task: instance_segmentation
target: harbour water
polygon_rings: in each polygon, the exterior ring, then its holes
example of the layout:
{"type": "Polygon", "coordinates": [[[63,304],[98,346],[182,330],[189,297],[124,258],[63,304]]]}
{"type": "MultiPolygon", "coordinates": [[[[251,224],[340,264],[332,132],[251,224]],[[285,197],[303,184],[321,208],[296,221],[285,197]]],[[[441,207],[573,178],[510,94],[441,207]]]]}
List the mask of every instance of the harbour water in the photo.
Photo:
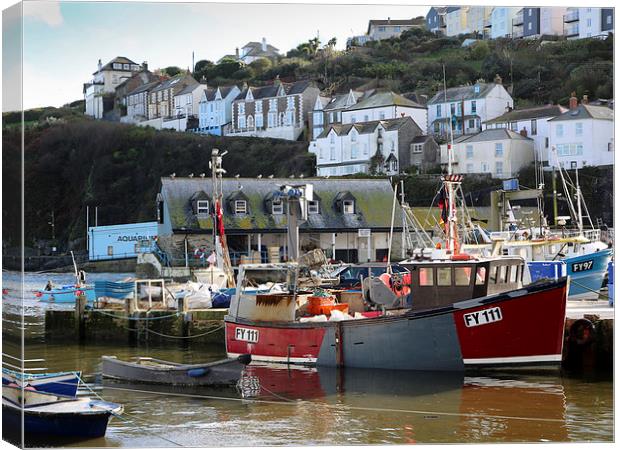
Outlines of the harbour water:
{"type": "MultiPolygon", "coordinates": [[[[30,336],[26,350],[26,358],[41,358],[48,371],[81,370],[93,394],[125,406],[123,418],[113,418],[104,438],[76,442],[58,441],[30,442],[31,445],[54,445],[92,447],[130,447],[306,445],[535,442],[613,442],[613,381],[610,374],[475,374],[421,373],[386,371],[306,369],[258,366],[247,369],[236,389],[224,390],[155,388],[144,385],[127,385],[100,379],[100,359],[101,355],[115,355],[120,358],[141,355],[181,362],[199,362],[224,358],[223,346],[203,347],[175,341],[165,345],[135,347],[112,345],[45,344],[40,330],[45,306],[32,297],[25,299],[26,327],[30,336]]],[[[26,292],[44,285],[46,277],[27,274],[25,280],[26,292]]],[[[9,294],[3,301],[5,316],[20,303],[9,294]]],[[[18,352],[17,344],[5,338],[3,352],[14,355],[18,352]]],[[[4,272],[3,287],[7,286],[16,274],[4,272]]],[[[119,274],[99,274],[104,279],[119,279],[119,274]]]]}

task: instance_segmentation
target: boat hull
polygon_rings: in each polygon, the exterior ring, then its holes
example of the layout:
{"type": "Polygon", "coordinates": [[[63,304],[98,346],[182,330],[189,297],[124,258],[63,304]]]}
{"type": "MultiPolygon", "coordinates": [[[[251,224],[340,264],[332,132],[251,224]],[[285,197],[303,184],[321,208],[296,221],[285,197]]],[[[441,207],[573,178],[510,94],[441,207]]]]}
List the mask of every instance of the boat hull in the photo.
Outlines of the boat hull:
{"type": "Polygon", "coordinates": [[[571,279],[569,294],[569,299],[574,300],[589,298],[597,298],[600,290],[602,286],[607,269],[612,256],[612,249],[606,249],[591,253],[572,257],[568,257],[563,259],[567,266],[567,274],[571,279]]]}
{"type": "Polygon", "coordinates": [[[69,288],[54,289],[49,291],[42,290],[35,293],[41,302],[56,303],[74,303],[79,292],[83,292],[86,296],[87,302],[94,302],[96,298],[94,287],[88,287],[78,288],[73,287],[69,288]]]}
{"type": "Polygon", "coordinates": [[[537,284],[515,291],[459,302],[447,307],[398,315],[336,322],[252,322],[226,316],[226,344],[229,357],[250,353],[253,360],[335,367],[339,366],[365,368],[462,371],[471,368],[484,367],[547,366],[557,368],[561,362],[566,304],[567,281],[564,277],[560,281],[537,284]]]}
{"type": "Polygon", "coordinates": [[[80,378],[80,372],[63,372],[52,374],[30,375],[3,369],[2,378],[3,385],[8,385],[13,383],[19,386],[33,386],[37,391],[73,397],[76,395],[80,378]]]}

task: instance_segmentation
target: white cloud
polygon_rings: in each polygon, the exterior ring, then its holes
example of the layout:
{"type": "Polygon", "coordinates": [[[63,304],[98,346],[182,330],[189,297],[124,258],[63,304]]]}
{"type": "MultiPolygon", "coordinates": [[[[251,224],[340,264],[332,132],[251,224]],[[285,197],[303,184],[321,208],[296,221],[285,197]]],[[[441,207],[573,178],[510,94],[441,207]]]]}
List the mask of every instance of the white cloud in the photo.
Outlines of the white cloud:
{"type": "Polygon", "coordinates": [[[24,17],[29,17],[35,20],[41,21],[52,27],[60,26],[63,22],[63,18],[60,7],[60,2],[52,1],[25,1],[23,7],[24,17]]]}

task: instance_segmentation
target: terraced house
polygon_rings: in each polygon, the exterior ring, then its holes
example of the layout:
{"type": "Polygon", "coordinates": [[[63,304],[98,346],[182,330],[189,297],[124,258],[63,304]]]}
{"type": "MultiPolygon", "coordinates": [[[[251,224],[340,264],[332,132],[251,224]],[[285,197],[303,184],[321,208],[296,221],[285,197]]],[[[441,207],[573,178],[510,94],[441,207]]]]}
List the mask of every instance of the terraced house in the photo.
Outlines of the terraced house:
{"type": "Polygon", "coordinates": [[[261,87],[251,87],[245,86],[233,102],[231,130],[230,135],[277,138],[291,140],[297,140],[306,129],[308,113],[312,110],[320,91],[311,81],[298,81],[292,84],[283,83],[276,79],[273,85],[261,87]]]}
{"type": "MultiPolygon", "coordinates": [[[[393,191],[390,181],[386,179],[323,179],[309,178],[302,182],[313,186],[313,200],[307,204],[307,220],[299,223],[300,248],[302,252],[317,248],[323,249],[328,257],[348,262],[369,261],[382,261],[387,256],[393,191]],[[366,230],[363,236],[359,232],[360,228],[366,230]]],[[[274,194],[283,185],[291,185],[291,179],[241,178],[222,180],[224,223],[233,265],[239,264],[241,257],[258,251],[262,262],[280,262],[272,260],[272,255],[278,255],[278,260],[285,260],[287,255],[286,241],[287,229],[286,207],[274,194]]],[[[212,250],[212,184],[209,178],[195,178],[163,177],[161,181],[161,189],[157,199],[158,221],[158,244],[173,260],[180,261],[192,257],[195,249],[212,250]]],[[[397,223],[394,231],[401,231],[397,223]]],[[[395,243],[393,249],[400,247],[395,243]]]]}

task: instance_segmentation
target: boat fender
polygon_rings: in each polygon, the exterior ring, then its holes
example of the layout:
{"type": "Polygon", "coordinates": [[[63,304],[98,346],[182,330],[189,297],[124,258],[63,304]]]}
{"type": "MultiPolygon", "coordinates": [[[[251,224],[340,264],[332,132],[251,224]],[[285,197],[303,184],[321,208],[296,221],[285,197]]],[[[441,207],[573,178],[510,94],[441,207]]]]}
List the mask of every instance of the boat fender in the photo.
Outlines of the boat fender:
{"type": "Polygon", "coordinates": [[[205,375],[209,372],[209,368],[205,367],[201,368],[191,369],[187,371],[187,375],[190,377],[196,378],[201,377],[205,375]]]}
{"type": "Polygon", "coordinates": [[[243,354],[239,356],[238,357],[237,359],[241,364],[246,365],[250,364],[250,363],[252,359],[250,354],[243,354]]]}
{"type": "Polygon", "coordinates": [[[451,260],[454,261],[467,261],[474,258],[471,257],[471,255],[463,253],[458,253],[460,254],[455,254],[451,256],[451,260]]]}
{"type": "Polygon", "coordinates": [[[570,341],[580,346],[588,344],[593,341],[594,335],[595,327],[593,323],[587,319],[583,318],[575,321],[571,326],[569,332],[569,337],[570,341]]]}

